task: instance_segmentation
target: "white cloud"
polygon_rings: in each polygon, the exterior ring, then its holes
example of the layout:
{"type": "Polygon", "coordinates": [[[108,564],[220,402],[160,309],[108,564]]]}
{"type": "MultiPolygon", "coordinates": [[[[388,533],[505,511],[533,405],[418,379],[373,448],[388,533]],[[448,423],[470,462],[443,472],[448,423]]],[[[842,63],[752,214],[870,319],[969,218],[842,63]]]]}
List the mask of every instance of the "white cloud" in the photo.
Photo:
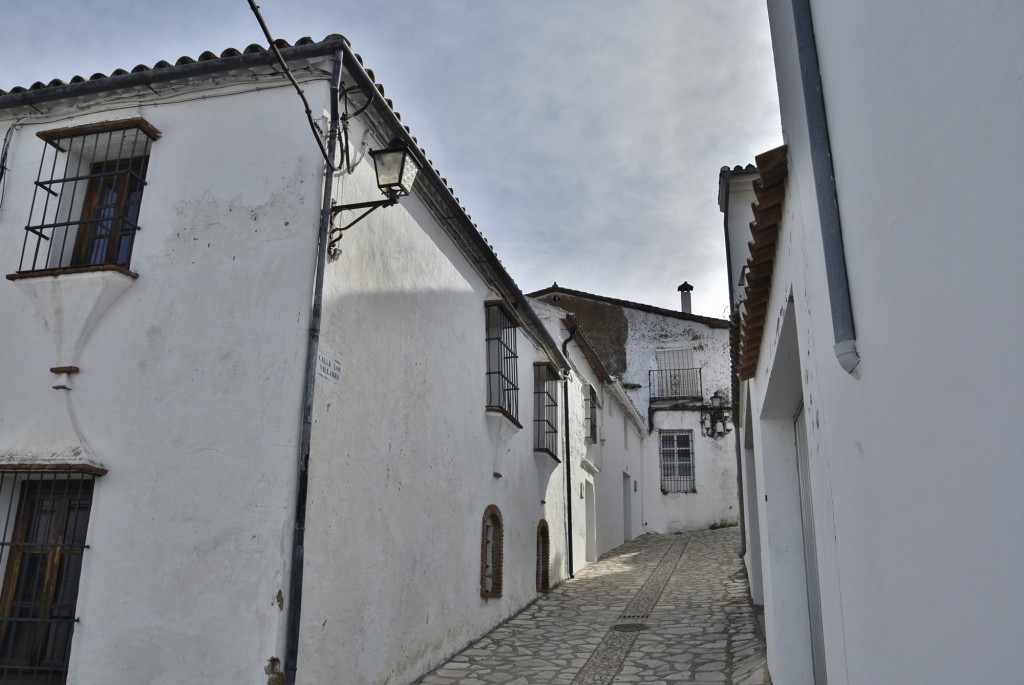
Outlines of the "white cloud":
{"type": "MultiPolygon", "coordinates": [[[[515,0],[403,0],[384,4],[353,0],[265,0],[259,4],[275,36],[290,40],[343,32],[383,84],[413,132],[524,291],[544,287],[556,279],[561,285],[672,308],[678,305],[677,285],[685,279],[694,284],[694,311],[720,317],[727,305],[722,217],[717,208],[717,177],[720,166],[749,163],[755,154],[781,143],[765,8],[762,0],[515,0]]],[[[245,0],[228,3],[52,0],[46,3],[26,3],[6,14],[7,36],[0,48],[0,88],[113,70],[264,41],[245,0]]]]}

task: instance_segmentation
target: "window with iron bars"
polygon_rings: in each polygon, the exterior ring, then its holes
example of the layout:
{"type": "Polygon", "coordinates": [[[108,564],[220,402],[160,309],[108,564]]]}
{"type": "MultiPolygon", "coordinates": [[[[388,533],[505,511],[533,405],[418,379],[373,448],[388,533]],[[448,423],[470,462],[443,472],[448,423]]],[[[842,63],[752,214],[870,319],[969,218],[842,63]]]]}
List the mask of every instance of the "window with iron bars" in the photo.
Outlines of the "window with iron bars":
{"type": "Polygon", "coordinates": [[[660,451],[661,489],[663,493],[689,493],[696,492],[693,447],[693,430],[681,430],[679,431],[660,431],[660,451]]]}
{"type": "Polygon", "coordinates": [[[86,270],[101,266],[129,268],[136,233],[140,230],[138,220],[152,142],[160,137],[160,132],[141,117],[44,131],[37,134],[44,144],[24,239],[18,273],[74,269],[86,270]]]}
{"type": "Polygon", "coordinates": [[[656,350],[656,360],[658,369],[649,372],[650,396],[651,400],[664,399],[702,398],[702,388],[701,369],[695,362],[693,350],[689,348],[676,348],[656,350]]]}
{"type": "Polygon", "coordinates": [[[556,372],[549,364],[536,364],[534,368],[534,447],[535,451],[546,451],[554,457],[557,453],[558,423],[558,376],[556,372]]]}
{"type": "Polygon", "coordinates": [[[66,682],[72,637],[76,623],[76,605],[94,483],[94,475],[76,472],[6,472],[0,472],[0,501],[6,511],[3,536],[0,546],[0,560],[5,570],[0,600],[0,682],[62,685],[66,682]]]}
{"type": "Polygon", "coordinates": [[[596,389],[592,386],[587,385],[586,388],[585,404],[587,412],[586,424],[587,432],[587,438],[592,443],[596,443],[598,438],[598,411],[599,407],[597,393],[596,389]]]}
{"type": "Polygon", "coordinates": [[[487,408],[499,411],[518,423],[518,393],[517,370],[518,357],[516,351],[517,325],[501,304],[493,303],[486,306],[487,384],[488,391],[487,408]]]}

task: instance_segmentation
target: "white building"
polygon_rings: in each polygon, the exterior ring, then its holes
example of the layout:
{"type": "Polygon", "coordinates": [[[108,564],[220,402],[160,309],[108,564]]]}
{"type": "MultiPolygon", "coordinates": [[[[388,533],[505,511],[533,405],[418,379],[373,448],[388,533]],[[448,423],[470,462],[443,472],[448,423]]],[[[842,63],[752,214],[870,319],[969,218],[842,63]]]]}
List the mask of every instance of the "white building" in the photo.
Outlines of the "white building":
{"type": "Polygon", "coordinates": [[[568,400],[562,405],[569,408],[569,440],[561,453],[570,455],[566,495],[573,504],[570,514],[574,520],[573,571],[578,570],[587,562],[596,561],[602,554],[643,533],[643,496],[639,488],[644,476],[645,440],[647,432],[643,416],[637,409],[617,378],[610,374],[582,328],[567,310],[531,298],[531,303],[554,337],[571,342],[565,351],[572,370],[564,391],[568,400]]]}
{"type": "Polygon", "coordinates": [[[611,375],[617,377],[645,418],[647,431],[652,435],[644,449],[643,531],[664,533],[733,524],[738,521],[737,468],[728,409],[731,405],[729,322],[691,314],[689,306],[690,284],[681,285],[681,311],[673,311],[554,286],[529,295],[574,313],[611,375]],[[712,418],[708,410],[712,402],[722,401],[723,411],[712,418]]]}
{"type": "Polygon", "coordinates": [[[1024,363],[1017,349],[1024,326],[1024,305],[1007,288],[1024,248],[1014,200],[1024,183],[1021,113],[1024,109],[1024,5],[986,0],[976,3],[768,1],[785,145],[758,157],[756,169],[724,170],[721,185],[742,334],[739,353],[741,443],[748,519],[748,564],[756,599],[764,601],[769,663],[774,682],[835,684],[1021,682],[1020,669],[1012,656],[1024,640],[1024,595],[1018,578],[1024,559],[1021,458],[1024,363]],[[743,216],[754,193],[754,210],[743,216]]]}
{"type": "Polygon", "coordinates": [[[0,543],[0,683],[408,683],[586,563],[590,551],[567,562],[569,539],[586,551],[588,536],[616,545],[637,505],[616,508],[619,526],[604,539],[587,525],[609,518],[566,487],[566,473],[600,491],[600,471],[583,476],[583,456],[601,459],[622,496],[637,459],[627,448],[596,457],[584,440],[584,383],[597,388],[607,420],[634,432],[639,418],[570,343],[568,357],[507,273],[344,39],[332,35],[320,43],[305,39],[281,50],[314,115],[311,123],[271,53],[257,46],[84,79],[0,91],[3,175],[0,182],[0,255],[7,278],[0,290],[0,504],[7,513],[0,543]],[[398,139],[423,169],[401,204],[375,211],[338,238],[360,209],[332,217],[332,207],[381,199],[368,155],[398,139]],[[565,454],[562,376],[570,380],[570,455],[565,454]],[[566,504],[571,504],[573,535],[566,533],[566,504]]]}

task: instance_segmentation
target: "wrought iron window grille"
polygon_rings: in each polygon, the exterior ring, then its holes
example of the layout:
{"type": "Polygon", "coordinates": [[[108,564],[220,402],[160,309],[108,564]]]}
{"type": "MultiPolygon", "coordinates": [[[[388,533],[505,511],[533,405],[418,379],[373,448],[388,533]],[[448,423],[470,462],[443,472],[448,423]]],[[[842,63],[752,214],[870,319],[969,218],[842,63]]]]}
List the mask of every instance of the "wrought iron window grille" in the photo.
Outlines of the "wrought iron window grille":
{"type": "Polygon", "coordinates": [[[596,443],[598,439],[598,409],[599,407],[597,393],[596,389],[592,386],[588,386],[588,391],[585,402],[587,413],[586,423],[587,437],[591,443],[596,443]]]}
{"type": "Polygon", "coordinates": [[[5,570],[0,600],[0,682],[62,685],[66,682],[72,637],[77,622],[76,609],[79,583],[93,492],[94,475],[78,472],[0,472],[0,503],[4,521],[3,537],[0,541],[0,563],[5,570]]]}
{"type": "Polygon", "coordinates": [[[553,456],[557,455],[558,435],[558,373],[548,364],[536,364],[534,368],[534,447],[535,451],[545,451],[553,456]]]}
{"type": "Polygon", "coordinates": [[[138,220],[152,142],[160,137],[160,132],[141,117],[39,132],[38,136],[44,143],[17,273],[106,265],[114,265],[127,269],[130,265],[135,236],[140,229],[138,220]]]}
{"type": "Polygon", "coordinates": [[[702,398],[702,368],[661,369],[649,371],[650,393],[650,399],[655,400],[688,399],[702,398]]]}
{"type": "Polygon", "coordinates": [[[516,349],[517,325],[502,305],[494,303],[486,305],[487,387],[488,391],[487,404],[488,409],[496,409],[506,414],[514,420],[518,422],[518,390],[517,369],[518,359],[516,349]]]}
{"type": "Polygon", "coordinates": [[[661,489],[663,493],[689,493],[696,492],[693,444],[693,430],[681,430],[679,431],[660,431],[660,453],[661,489]]]}

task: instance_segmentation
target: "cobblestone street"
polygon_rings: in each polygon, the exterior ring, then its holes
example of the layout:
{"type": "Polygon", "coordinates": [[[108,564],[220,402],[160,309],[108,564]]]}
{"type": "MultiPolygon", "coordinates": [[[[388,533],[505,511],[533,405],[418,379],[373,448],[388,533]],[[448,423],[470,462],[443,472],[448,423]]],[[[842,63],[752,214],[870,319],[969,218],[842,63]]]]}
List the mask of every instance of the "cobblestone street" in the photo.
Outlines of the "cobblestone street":
{"type": "Polygon", "coordinates": [[[619,547],[566,582],[417,682],[426,685],[602,685],[632,683],[723,683],[729,685],[769,685],[763,640],[755,611],[750,604],[741,560],[737,556],[738,528],[729,528],[673,535],[646,535],[619,547]]]}

